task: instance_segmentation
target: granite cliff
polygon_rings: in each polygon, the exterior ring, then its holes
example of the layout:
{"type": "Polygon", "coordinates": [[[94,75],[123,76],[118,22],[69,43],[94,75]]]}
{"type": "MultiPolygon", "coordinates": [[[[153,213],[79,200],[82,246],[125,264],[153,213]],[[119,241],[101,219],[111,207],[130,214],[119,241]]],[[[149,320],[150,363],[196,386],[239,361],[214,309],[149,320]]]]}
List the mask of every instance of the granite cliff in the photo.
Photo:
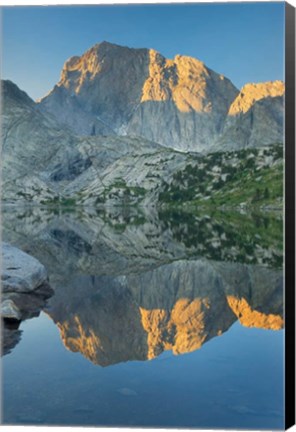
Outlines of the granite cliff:
{"type": "Polygon", "coordinates": [[[283,84],[279,82],[255,85],[249,84],[244,87],[241,92],[224,76],[211,70],[201,61],[190,56],[177,55],[172,59],[167,59],[154,49],[134,49],[103,42],[94,46],[82,55],[72,57],[65,62],[59,82],[39,103],[41,109],[56,116],[60,123],[68,126],[79,135],[111,134],[122,135],[136,135],[172,148],[184,151],[207,151],[219,148],[220,139],[227,145],[238,148],[273,143],[282,138],[283,84]],[[249,107],[242,112],[247,115],[233,125],[233,117],[237,118],[237,107],[241,105],[241,101],[247,101],[243,105],[249,107]],[[242,132],[237,135],[237,128],[243,125],[242,132]]]}
{"type": "Polygon", "coordinates": [[[217,139],[221,149],[238,149],[248,147],[255,147],[262,146],[277,142],[282,143],[283,139],[284,109],[284,98],[285,88],[283,82],[279,81],[254,84],[246,84],[241,90],[231,105],[224,125],[221,134],[217,139]]]}

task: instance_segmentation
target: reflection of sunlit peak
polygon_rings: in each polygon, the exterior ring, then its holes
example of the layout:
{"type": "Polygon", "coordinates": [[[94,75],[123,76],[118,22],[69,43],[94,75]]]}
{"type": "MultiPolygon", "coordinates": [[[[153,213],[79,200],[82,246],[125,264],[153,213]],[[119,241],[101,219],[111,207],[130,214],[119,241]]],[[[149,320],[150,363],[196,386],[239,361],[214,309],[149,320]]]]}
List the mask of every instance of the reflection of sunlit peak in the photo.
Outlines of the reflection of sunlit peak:
{"type": "Polygon", "coordinates": [[[165,350],[171,350],[175,354],[187,353],[198,349],[202,346],[207,336],[207,332],[204,321],[204,310],[209,308],[209,304],[208,299],[195,299],[191,300],[187,298],[180,298],[175,304],[172,310],[168,311],[160,309],[147,310],[140,307],[143,328],[147,333],[148,355],[150,359],[155,357],[165,350]]]}
{"type": "Polygon", "coordinates": [[[101,345],[100,340],[93,330],[88,328],[84,329],[82,324],[78,316],[74,317],[75,326],[71,325],[67,321],[62,324],[58,323],[58,325],[60,332],[61,338],[66,348],[74,352],[79,352],[92,361],[96,360],[97,352],[101,345]]]}
{"type": "Polygon", "coordinates": [[[272,314],[274,313],[267,314],[254,309],[249,305],[245,298],[240,298],[235,296],[229,295],[227,299],[229,305],[235,314],[238,318],[241,324],[247,327],[253,327],[274,330],[281,330],[284,326],[284,322],[283,317],[279,314],[272,314]]]}
{"type": "Polygon", "coordinates": [[[238,320],[245,326],[277,330],[283,328],[282,307],[282,271],[268,269],[264,267],[206,260],[186,260],[182,259],[144,271],[123,273],[119,276],[85,276],[70,284],[65,293],[60,289],[53,298],[50,310],[50,314],[59,327],[64,344],[72,351],[78,351],[95,364],[106,366],[132,360],[142,361],[155,358],[165,351],[170,351],[176,355],[187,353],[197,350],[212,339],[223,334],[238,320]]]}

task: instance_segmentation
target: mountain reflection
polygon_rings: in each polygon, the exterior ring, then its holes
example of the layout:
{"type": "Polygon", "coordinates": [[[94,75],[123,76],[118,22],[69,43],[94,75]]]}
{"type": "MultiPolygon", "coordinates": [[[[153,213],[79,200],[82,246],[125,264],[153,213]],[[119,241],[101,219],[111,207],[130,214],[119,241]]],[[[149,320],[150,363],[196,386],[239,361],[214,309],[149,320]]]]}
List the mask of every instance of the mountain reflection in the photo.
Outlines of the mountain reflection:
{"type": "Polygon", "coordinates": [[[226,263],[220,264],[201,259],[194,261],[178,261],[144,273],[115,277],[106,276],[92,277],[83,276],[73,279],[72,289],[76,296],[70,298],[70,292],[59,291],[51,302],[51,307],[48,313],[58,326],[65,346],[74,352],[78,351],[94,363],[104,366],[129,360],[144,360],[154,358],[166,350],[172,350],[174,354],[188,353],[199,348],[210,339],[223,333],[238,319],[245,326],[277,330],[283,328],[282,301],[282,277],[280,272],[253,266],[226,263]]]}
{"type": "Polygon", "coordinates": [[[282,221],[275,216],[219,215],[176,214],[165,212],[147,214],[133,210],[101,212],[52,213],[48,210],[35,209],[29,211],[4,213],[3,239],[17,245],[39,259],[48,269],[51,286],[55,289],[55,295],[49,300],[46,312],[58,326],[64,345],[73,352],[79,352],[95,364],[106,366],[124,361],[153,359],[166,350],[179,354],[194,351],[211,339],[224,333],[238,319],[243,326],[277,330],[283,328],[283,286],[281,238],[282,221]]]}

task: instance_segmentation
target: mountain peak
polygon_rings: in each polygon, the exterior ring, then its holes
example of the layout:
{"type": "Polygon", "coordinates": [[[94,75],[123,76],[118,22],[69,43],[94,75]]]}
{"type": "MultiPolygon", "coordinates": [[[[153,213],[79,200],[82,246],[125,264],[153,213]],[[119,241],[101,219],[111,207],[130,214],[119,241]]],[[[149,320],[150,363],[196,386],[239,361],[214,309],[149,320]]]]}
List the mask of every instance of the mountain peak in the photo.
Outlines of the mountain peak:
{"type": "Polygon", "coordinates": [[[238,113],[247,111],[254,101],[283,94],[284,87],[282,82],[254,84],[248,84],[242,90],[239,97],[239,90],[225,77],[207,67],[203,61],[186,55],[177,54],[173,59],[168,59],[155,49],[139,48],[130,48],[105,41],[101,41],[79,56],[72,57],[65,62],[59,83],[50,93],[41,100],[41,108],[57,116],[58,120],[69,126],[80,135],[100,134],[137,135],[166,146],[181,150],[207,151],[220,135],[223,129],[227,116],[234,116],[238,113]]]}
{"type": "Polygon", "coordinates": [[[245,113],[252,107],[254,103],[262,99],[270,97],[276,97],[283,96],[285,91],[285,86],[283,81],[278,80],[276,81],[270,81],[258,83],[249,83],[243,86],[239,94],[231,106],[229,111],[229,115],[233,116],[241,113],[245,113]]]}
{"type": "Polygon", "coordinates": [[[88,49],[81,57],[87,56],[91,53],[96,54],[99,56],[106,54],[110,55],[115,54],[120,56],[127,52],[134,53],[140,51],[149,51],[148,49],[144,48],[133,48],[123,45],[121,45],[113,43],[106,41],[102,41],[97,43],[88,49]]]}
{"type": "Polygon", "coordinates": [[[104,40],[102,41],[97,43],[92,47],[95,48],[99,48],[97,47],[106,48],[126,48],[133,49],[126,46],[117,44],[104,40]]]}
{"type": "Polygon", "coordinates": [[[4,102],[4,104],[11,102],[19,104],[23,104],[29,106],[34,106],[34,101],[23,91],[19,88],[16,84],[9,80],[1,80],[1,90],[4,102]]]}

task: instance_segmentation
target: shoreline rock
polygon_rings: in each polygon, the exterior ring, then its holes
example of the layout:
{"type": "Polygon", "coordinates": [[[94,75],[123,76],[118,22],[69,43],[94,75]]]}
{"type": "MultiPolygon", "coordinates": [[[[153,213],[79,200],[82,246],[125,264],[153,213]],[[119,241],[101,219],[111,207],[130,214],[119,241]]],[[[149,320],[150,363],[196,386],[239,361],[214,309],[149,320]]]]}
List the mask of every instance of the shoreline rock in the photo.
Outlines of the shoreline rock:
{"type": "Polygon", "coordinates": [[[21,333],[18,329],[21,321],[34,317],[39,315],[40,311],[45,307],[47,299],[51,297],[54,292],[48,282],[48,277],[45,267],[36,259],[15,247],[6,243],[2,243],[2,261],[1,284],[2,285],[0,314],[2,319],[2,333],[3,337],[2,346],[2,355],[8,354],[21,339],[21,333]]]}
{"type": "Polygon", "coordinates": [[[47,273],[44,266],[36,259],[15,247],[6,243],[2,243],[2,272],[1,276],[2,288],[2,293],[14,292],[23,293],[31,292],[35,290],[47,280],[47,273]]]}

